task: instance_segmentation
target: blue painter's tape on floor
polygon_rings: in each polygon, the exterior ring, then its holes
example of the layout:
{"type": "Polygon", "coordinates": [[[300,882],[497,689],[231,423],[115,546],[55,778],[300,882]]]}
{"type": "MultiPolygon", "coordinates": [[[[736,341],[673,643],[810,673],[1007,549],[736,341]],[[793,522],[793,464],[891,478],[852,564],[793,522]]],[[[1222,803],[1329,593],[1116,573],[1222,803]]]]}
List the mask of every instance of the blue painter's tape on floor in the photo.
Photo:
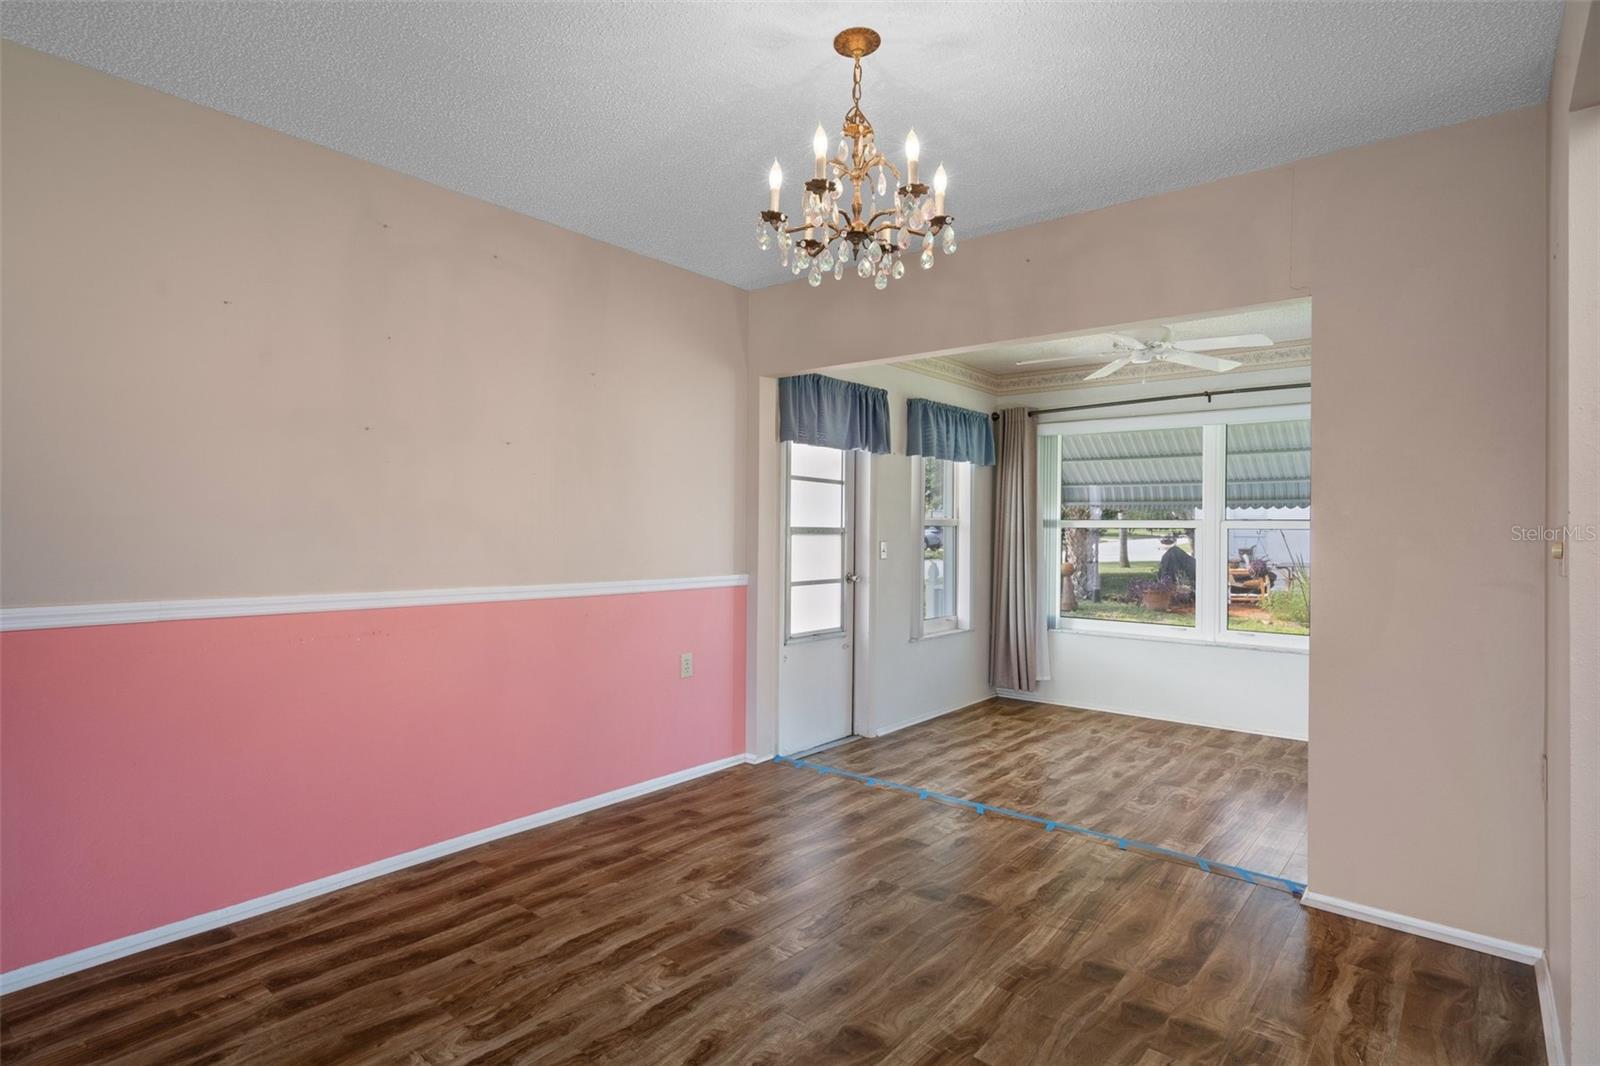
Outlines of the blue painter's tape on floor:
{"type": "Polygon", "coordinates": [[[1291,879],[1208,860],[1198,856],[1068,823],[1061,822],[1003,807],[997,807],[924,788],[906,785],[817,763],[806,759],[780,755],[773,758],[776,762],[814,771],[822,775],[846,778],[873,787],[903,792],[924,800],[933,800],[947,805],[970,809],[981,815],[990,812],[1005,817],[1041,825],[1047,832],[1058,830],[1115,844],[1120,850],[1132,850],[1169,858],[1191,865],[1208,874],[1223,870],[1250,884],[1284,890],[1299,898],[1307,888],[1305,884],[1291,879]]]}

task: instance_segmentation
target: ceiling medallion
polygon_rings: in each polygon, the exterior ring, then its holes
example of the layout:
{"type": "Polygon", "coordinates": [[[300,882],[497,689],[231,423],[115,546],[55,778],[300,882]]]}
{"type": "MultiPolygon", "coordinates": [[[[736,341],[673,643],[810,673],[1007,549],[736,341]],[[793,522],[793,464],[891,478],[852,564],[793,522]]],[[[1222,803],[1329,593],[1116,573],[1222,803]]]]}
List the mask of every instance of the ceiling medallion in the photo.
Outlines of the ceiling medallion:
{"type": "Polygon", "coordinates": [[[796,276],[807,271],[809,285],[819,286],[825,271],[841,280],[851,259],[858,277],[871,280],[880,291],[906,272],[904,259],[914,238],[921,238],[920,266],[928,270],[934,265],[936,235],[946,255],[958,250],[952,216],[945,213],[946,174],[941,164],[935,172],[932,189],[918,181],[919,142],[913,129],[906,138],[904,184],[899,169],[878,151],[872,126],[860,109],[862,71],[861,60],[879,47],[880,37],[874,30],[859,27],[844,30],[833,39],[836,52],[854,61],[852,106],[846,114],[836,154],[829,158],[827,134],[819,123],[814,136],[814,176],[803,184],[800,225],[788,226],[788,216],[779,210],[783,172],[775,159],[769,174],[770,202],[758,225],[758,245],[764,250],[777,243],[781,262],[796,276]],[[880,208],[879,200],[888,196],[888,176],[892,173],[896,186],[890,205],[880,208]],[[849,205],[843,204],[842,187],[849,185],[849,205]]]}

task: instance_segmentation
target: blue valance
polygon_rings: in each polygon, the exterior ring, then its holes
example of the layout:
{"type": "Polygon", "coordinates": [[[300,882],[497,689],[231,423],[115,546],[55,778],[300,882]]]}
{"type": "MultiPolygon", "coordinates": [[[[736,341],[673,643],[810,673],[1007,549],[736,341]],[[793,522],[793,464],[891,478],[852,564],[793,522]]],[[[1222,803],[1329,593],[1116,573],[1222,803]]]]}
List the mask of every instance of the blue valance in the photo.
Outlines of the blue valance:
{"type": "Polygon", "coordinates": [[[996,459],[993,425],[989,414],[922,399],[908,400],[906,453],[962,462],[969,462],[979,466],[994,466],[996,459]]]}
{"type": "Polygon", "coordinates": [[[780,440],[836,449],[864,450],[876,454],[885,454],[891,450],[887,391],[812,373],[779,379],[780,440]]]}

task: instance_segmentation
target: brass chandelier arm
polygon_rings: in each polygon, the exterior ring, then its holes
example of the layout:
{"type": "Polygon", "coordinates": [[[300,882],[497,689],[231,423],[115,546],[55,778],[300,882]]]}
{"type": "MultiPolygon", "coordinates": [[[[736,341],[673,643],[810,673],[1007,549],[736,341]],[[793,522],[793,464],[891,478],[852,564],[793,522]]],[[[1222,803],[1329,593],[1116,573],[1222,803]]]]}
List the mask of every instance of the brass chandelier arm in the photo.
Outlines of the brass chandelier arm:
{"type": "Polygon", "coordinates": [[[832,157],[826,161],[829,167],[836,171],[839,177],[846,179],[853,183],[859,182],[867,179],[869,171],[874,167],[881,167],[891,172],[895,176],[897,187],[901,177],[900,171],[891,160],[879,154],[860,166],[849,164],[832,157]]]}
{"type": "Polygon", "coordinates": [[[783,232],[791,234],[802,233],[808,229],[822,228],[831,231],[832,235],[830,239],[846,236],[850,231],[849,227],[841,227],[831,220],[822,220],[820,224],[814,224],[810,226],[803,224],[796,226],[784,227],[783,232]]]}
{"type": "Polygon", "coordinates": [[[947,222],[949,216],[938,216],[926,229],[910,225],[895,226],[892,219],[879,223],[879,219],[886,215],[893,216],[893,211],[884,210],[876,213],[858,229],[849,224],[841,225],[832,219],[825,219],[811,225],[781,226],[783,232],[790,234],[802,233],[808,229],[825,229],[831,232],[831,239],[848,238],[851,233],[865,233],[871,235],[902,230],[914,236],[925,236],[938,233],[947,222]]]}
{"type": "Polygon", "coordinates": [[[869,231],[875,233],[887,231],[902,230],[912,235],[921,237],[939,233],[945,226],[954,221],[952,216],[945,215],[934,217],[926,228],[918,228],[912,225],[895,226],[892,221],[881,224],[875,228],[869,227],[869,231]]]}
{"type": "Polygon", "coordinates": [[[887,169],[895,176],[897,188],[901,178],[901,173],[893,162],[880,154],[873,163],[869,164],[869,170],[871,166],[879,166],[887,169]]]}

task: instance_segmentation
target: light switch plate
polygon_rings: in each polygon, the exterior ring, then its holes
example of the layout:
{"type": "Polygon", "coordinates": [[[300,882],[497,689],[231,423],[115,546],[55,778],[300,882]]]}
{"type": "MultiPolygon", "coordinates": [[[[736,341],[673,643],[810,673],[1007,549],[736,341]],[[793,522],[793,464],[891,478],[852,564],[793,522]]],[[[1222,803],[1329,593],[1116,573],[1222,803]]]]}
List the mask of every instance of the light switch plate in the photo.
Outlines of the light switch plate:
{"type": "Polygon", "coordinates": [[[885,540],[880,541],[879,552],[879,559],[888,559],[888,542],[885,540]]]}
{"type": "Polygon", "coordinates": [[[694,671],[693,656],[693,652],[683,652],[680,657],[680,678],[685,679],[692,677],[694,671]]]}

